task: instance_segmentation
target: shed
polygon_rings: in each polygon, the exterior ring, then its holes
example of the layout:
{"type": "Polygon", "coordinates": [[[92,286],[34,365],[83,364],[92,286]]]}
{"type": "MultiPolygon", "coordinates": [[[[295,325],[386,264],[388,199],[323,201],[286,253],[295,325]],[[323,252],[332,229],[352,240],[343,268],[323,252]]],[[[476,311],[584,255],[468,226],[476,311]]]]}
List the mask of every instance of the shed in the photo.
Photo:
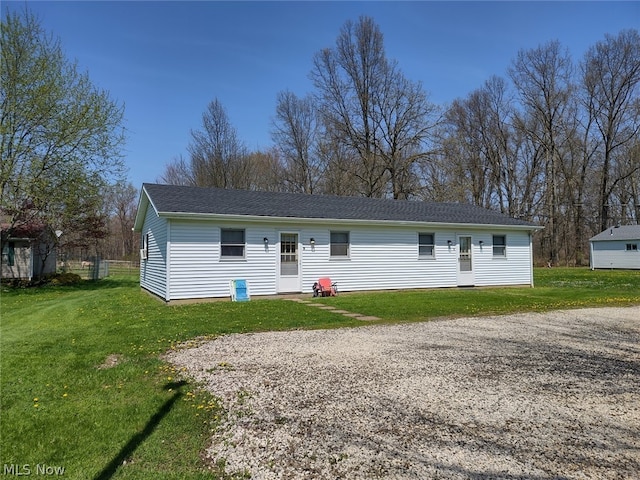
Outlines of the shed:
{"type": "MultiPolygon", "coordinates": [[[[56,254],[55,243],[52,239],[52,233],[48,227],[40,224],[30,224],[12,228],[6,240],[2,245],[1,264],[2,279],[12,279],[31,280],[35,277],[50,275],[56,273],[56,254]]],[[[1,227],[5,232],[9,229],[8,224],[1,227]]]]}
{"type": "Polygon", "coordinates": [[[321,277],[332,277],[341,292],[349,291],[468,286],[533,285],[532,233],[542,227],[473,205],[273,192],[264,192],[151,184],[143,184],[134,229],[141,234],[140,286],[168,302],[185,299],[228,297],[230,280],[241,278],[246,280],[253,296],[287,293],[312,293],[313,284],[321,277]]]}
{"type": "Polygon", "coordinates": [[[613,226],[590,239],[590,269],[640,269],[640,225],[613,226]]]}

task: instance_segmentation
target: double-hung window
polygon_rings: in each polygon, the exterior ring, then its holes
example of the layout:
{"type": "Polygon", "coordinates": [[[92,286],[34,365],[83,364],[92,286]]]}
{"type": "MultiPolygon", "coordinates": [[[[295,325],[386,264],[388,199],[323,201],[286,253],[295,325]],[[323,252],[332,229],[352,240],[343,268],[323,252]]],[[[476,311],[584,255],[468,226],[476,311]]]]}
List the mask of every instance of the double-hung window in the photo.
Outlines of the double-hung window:
{"type": "Polygon", "coordinates": [[[426,258],[430,258],[434,257],[434,233],[418,233],[418,241],[419,257],[426,258]]]}
{"type": "Polygon", "coordinates": [[[493,257],[506,257],[506,235],[493,235],[493,257]]]}
{"type": "Polygon", "coordinates": [[[634,243],[629,243],[627,244],[626,245],[626,250],[629,251],[638,251],[638,244],[634,243]]]}
{"type": "Polygon", "coordinates": [[[333,232],[333,230],[330,234],[330,256],[333,258],[338,258],[342,257],[347,258],[349,257],[349,232],[333,232]]]}
{"type": "Polygon", "coordinates": [[[245,259],[245,229],[221,229],[221,258],[226,259],[245,259]]]}

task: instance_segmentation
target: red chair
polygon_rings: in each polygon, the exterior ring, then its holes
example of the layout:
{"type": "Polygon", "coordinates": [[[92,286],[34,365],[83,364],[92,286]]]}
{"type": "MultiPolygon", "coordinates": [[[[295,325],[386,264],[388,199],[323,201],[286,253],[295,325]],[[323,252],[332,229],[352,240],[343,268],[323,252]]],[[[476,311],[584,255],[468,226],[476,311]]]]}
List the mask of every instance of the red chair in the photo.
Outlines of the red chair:
{"type": "Polygon", "coordinates": [[[318,280],[318,291],[319,295],[324,297],[327,296],[333,296],[337,295],[337,284],[332,282],[329,277],[323,277],[318,280]]]}

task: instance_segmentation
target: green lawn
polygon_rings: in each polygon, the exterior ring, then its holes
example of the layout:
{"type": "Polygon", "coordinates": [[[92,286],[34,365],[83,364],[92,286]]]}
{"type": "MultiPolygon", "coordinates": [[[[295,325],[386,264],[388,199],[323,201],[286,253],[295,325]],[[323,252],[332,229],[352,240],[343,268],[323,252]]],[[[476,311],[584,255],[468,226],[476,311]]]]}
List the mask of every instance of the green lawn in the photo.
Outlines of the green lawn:
{"type": "MultiPolygon", "coordinates": [[[[199,457],[223,412],[213,397],[198,390],[196,385],[182,381],[180,373],[161,360],[160,355],[180,343],[202,336],[211,337],[225,333],[304,328],[333,328],[363,324],[355,319],[283,300],[253,300],[247,303],[218,302],[168,307],[140,291],[135,277],[114,277],[73,287],[46,287],[38,289],[2,290],[0,301],[0,461],[3,475],[29,471],[33,476],[47,468],[64,468],[64,479],[154,479],[161,478],[190,479],[220,477],[220,471],[207,469],[199,457]],[[103,368],[109,358],[116,366],[103,368]]],[[[418,321],[436,317],[592,306],[640,304],[640,272],[590,271],[586,269],[536,269],[536,288],[452,289],[342,295],[316,300],[359,313],[379,316],[383,322],[418,321]]]]}
{"type": "Polygon", "coordinates": [[[625,305],[640,303],[640,271],[592,271],[586,268],[554,268],[550,269],[536,269],[534,274],[535,288],[512,287],[502,288],[455,288],[385,292],[376,294],[368,293],[350,293],[333,297],[327,297],[317,300],[346,310],[379,317],[392,322],[403,321],[419,321],[430,318],[457,316],[496,314],[524,311],[545,311],[554,309],[625,305]]]}

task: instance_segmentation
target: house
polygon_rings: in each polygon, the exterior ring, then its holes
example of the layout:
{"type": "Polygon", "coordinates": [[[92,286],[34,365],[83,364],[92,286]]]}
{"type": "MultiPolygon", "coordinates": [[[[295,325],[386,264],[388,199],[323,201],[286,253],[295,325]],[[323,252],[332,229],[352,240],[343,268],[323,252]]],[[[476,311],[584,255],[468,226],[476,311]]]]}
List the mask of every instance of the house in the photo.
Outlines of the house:
{"type": "Polygon", "coordinates": [[[252,296],[296,292],[312,293],[312,285],[321,277],[332,277],[341,292],[349,291],[468,286],[533,285],[532,233],[541,227],[493,211],[469,205],[348,197],[234,190],[151,184],[143,184],[134,229],[141,234],[140,286],[167,301],[184,299],[229,297],[231,279],[245,279],[252,296]]]}
{"type": "Polygon", "coordinates": [[[598,234],[590,239],[590,269],[640,269],[640,225],[628,225],[612,227],[598,234]]]}
{"type": "MultiPolygon", "coordinates": [[[[52,234],[48,227],[38,224],[33,224],[14,227],[2,247],[1,258],[1,269],[2,279],[14,279],[31,280],[35,277],[45,276],[56,272],[56,257],[55,244],[52,240],[52,234]]],[[[3,231],[9,226],[3,225],[3,231]]]]}

